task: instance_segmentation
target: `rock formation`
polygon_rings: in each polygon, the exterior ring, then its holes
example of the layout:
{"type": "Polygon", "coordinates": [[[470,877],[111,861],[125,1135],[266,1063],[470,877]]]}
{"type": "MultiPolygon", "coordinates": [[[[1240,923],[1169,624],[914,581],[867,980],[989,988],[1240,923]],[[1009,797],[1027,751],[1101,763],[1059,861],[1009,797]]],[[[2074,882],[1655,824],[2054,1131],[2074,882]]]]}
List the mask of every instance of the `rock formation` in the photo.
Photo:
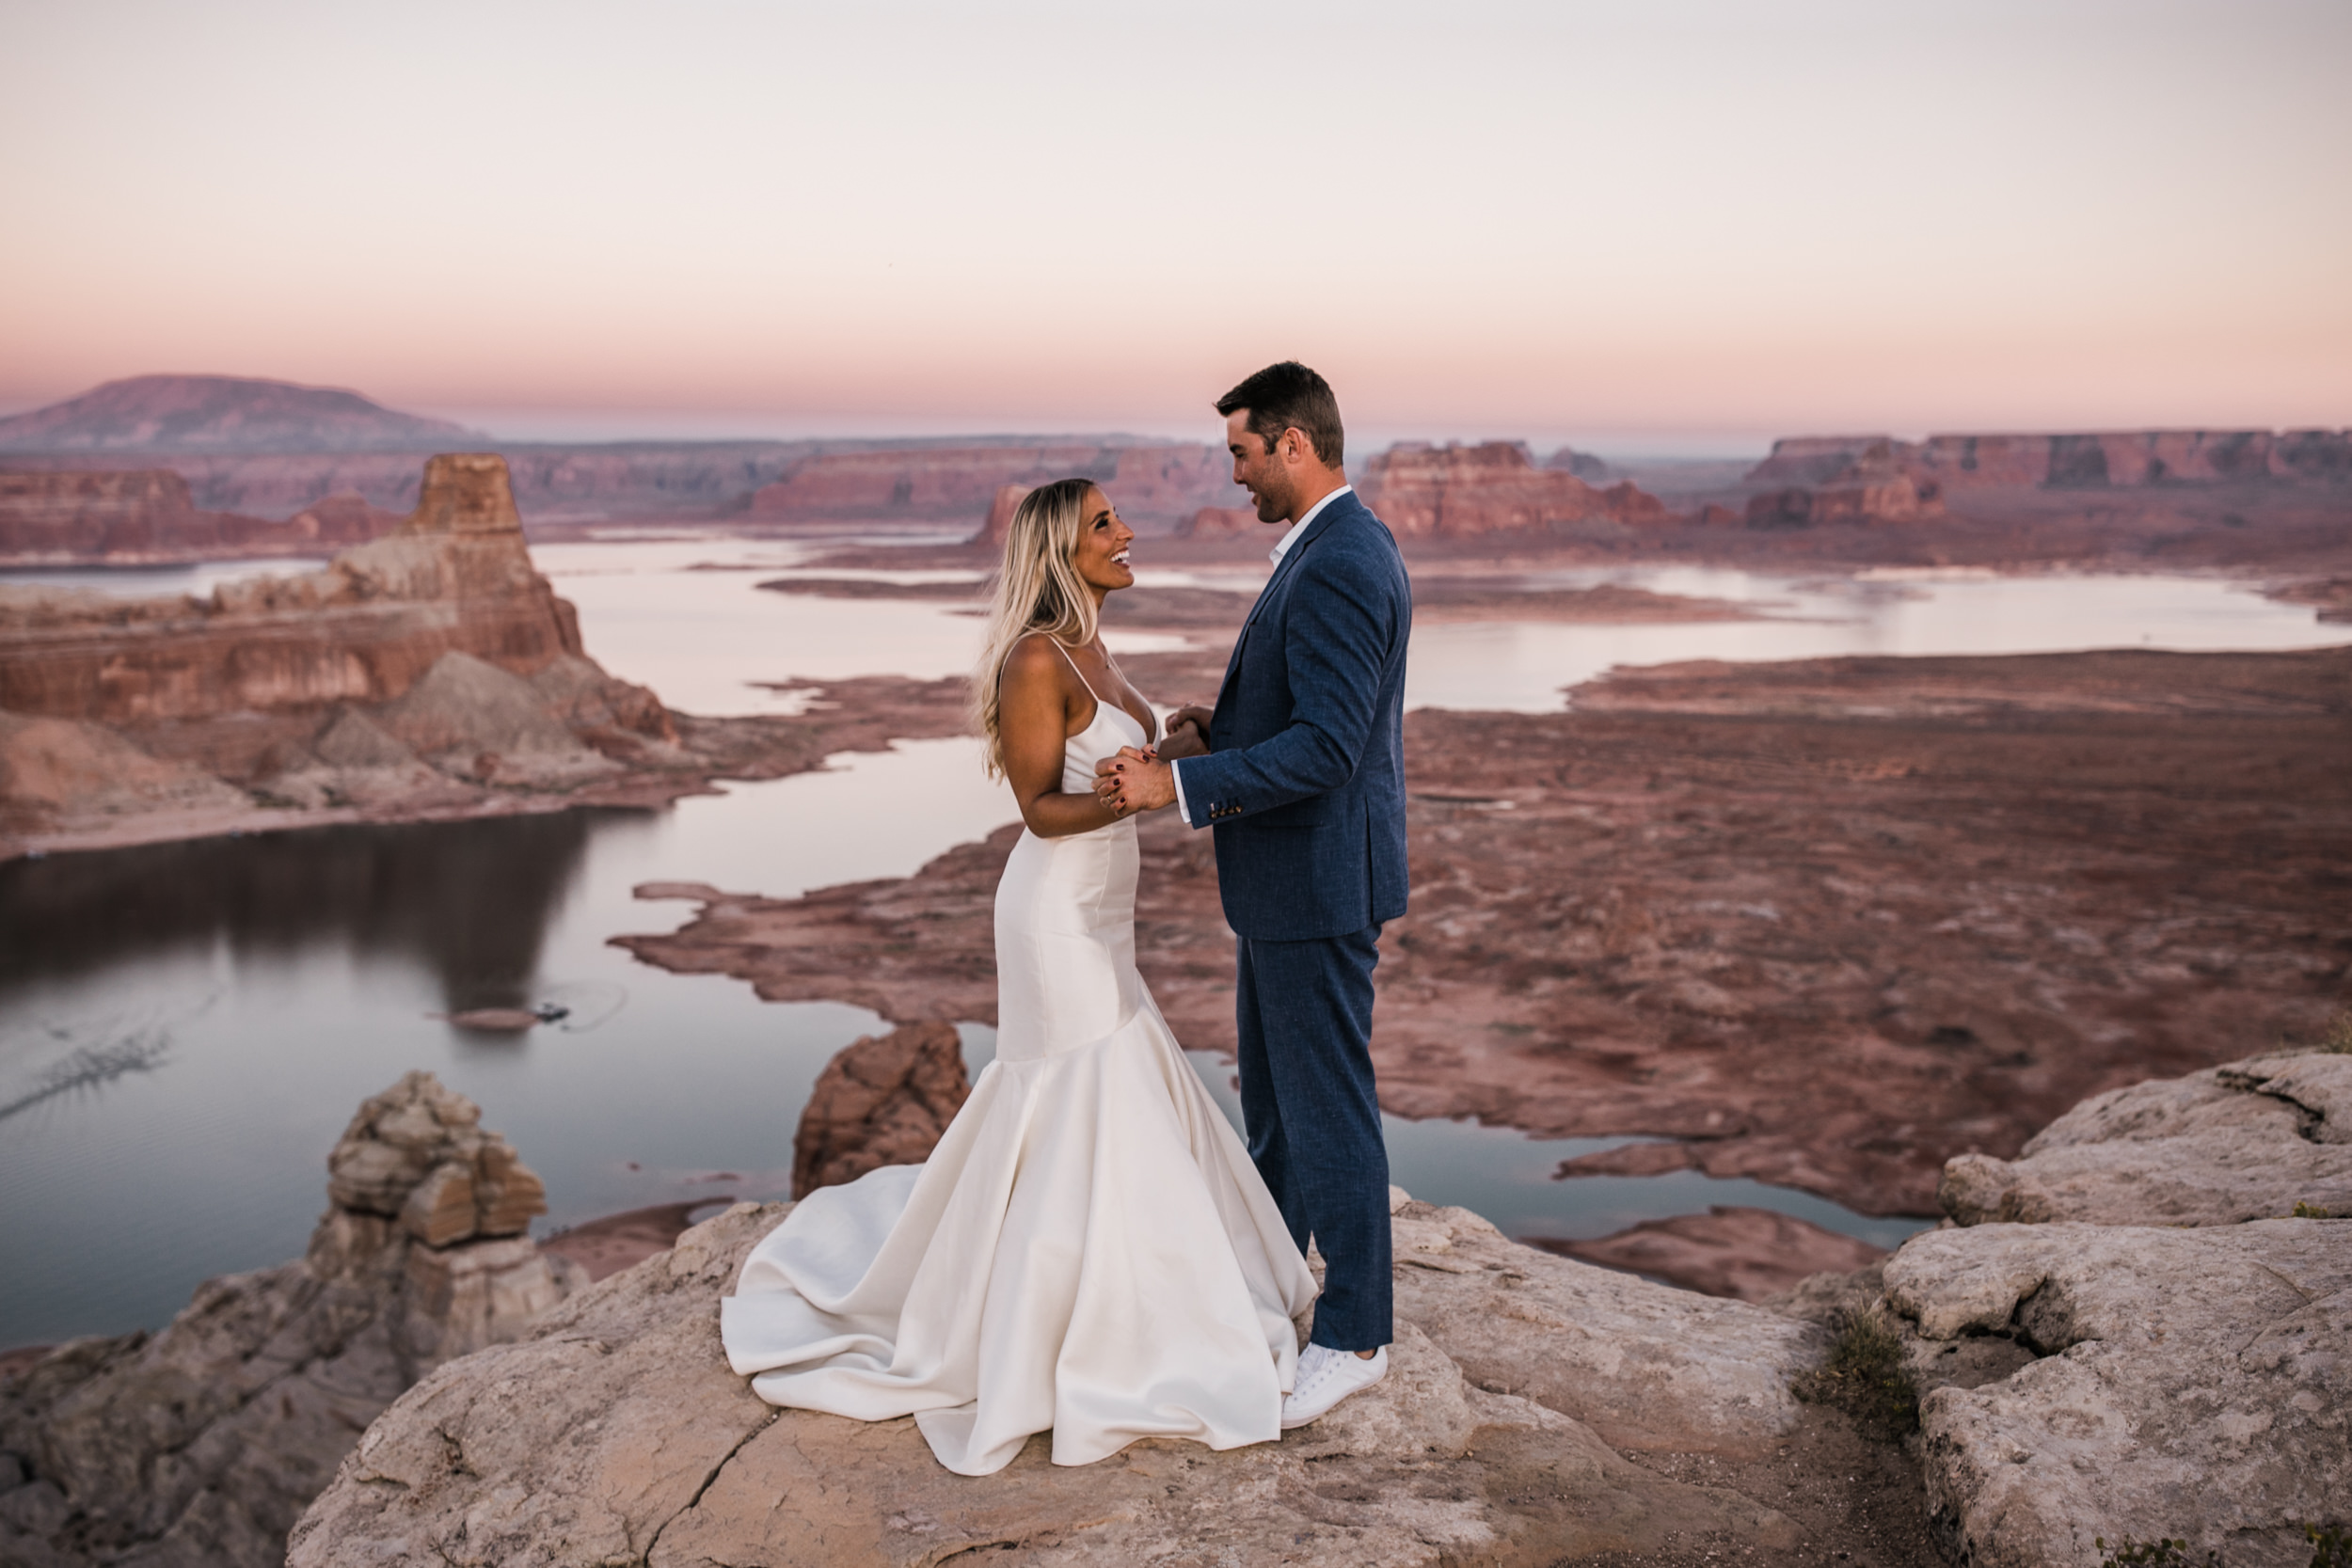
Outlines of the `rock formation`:
{"type": "Polygon", "coordinates": [[[983,525],[971,543],[1000,548],[1009,534],[1012,520],[1022,500],[1034,486],[1014,483],[1009,483],[999,486],[991,503],[983,525]]]}
{"type": "Polygon", "coordinates": [[[1953,1559],[1988,1568],[2096,1561],[2093,1538],[2185,1538],[2195,1556],[2217,1549],[2231,1564],[2307,1563],[2302,1524],[2347,1524],[2344,1486],[2352,1463],[2352,1220],[2314,1199],[2344,1195],[2352,1167],[2332,1158],[2352,1145],[2352,1055],[2287,1051],[2096,1096],[2050,1125],[2014,1164],[1964,1156],[1950,1163],[1944,1192],[1962,1227],[1915,1236],[1884,1267],[1886,1299],[1915,1328],[1910,1359],[1922,1386],[1922,1458],[1937,1532],[1953,1559]],[[1941,1366],[1966,1363],[1982,1344],[2014,1346],[2026,1365],[1977,1386],[1943,1383],[1941,1366]]]}
{"type": "Polygon", "coordinates": [[[2231,1225],[2290,1214],[2297,1204],[2352,1217],[2352,1055],[2301,1053],[2249,1059],[2188,1075],[2116,1089],[2083,1102],[2029,1140],[2014,1163],[1974,1153],[1947,1162],[1939,1196],[1944,1210],[1961,1225],[2072,1221],[2104,1225],[2231,1225]]]}
{"type": "Polygon", "coordinates": [[[1226,455],[1208,446],[1124,446],[1073,442],[1048,445],[970,447],[900,447],[879,451],[823,453],[803,458],[750,495],[747,515],[760,522],[937,522],[967,519],[991,508],[1006,486],[1031,487],[1064,477],[1082,476],[1102,483],[1129,522],[1164,528],[1203,505],[1226,499],[1232,491],[1226,455]]]}
{"type": "MultiPolygon", "coordinates": [[[[1219,539],[1251,535],[1269,526],[1260,521],[1253,508],[1205,506],[1195,511],[1180,522],[1174,531],[1179,538],[1219,539]]],[[[1269,532],[1269,541],[1280,535],[1269,532]]]]}
{"type": "Polygon", "coordinates": [[[1936,435],[1918,444],[1880,436],[1790,437],[1775,441],[1772,453],[1747,475],[1750,483],[1813,486],[1824,483],[1875,453],[1922,486],[2042,486],[2064,489],[2270,481],[2339,483],[2352,479],[2352,431],[2152,431],[2057,435],[1936,435]]]}
{"type": "Polygon", "coordinates": [[[146,375],[110,382],[72,399],[0,420],[0,451],[353,451],[389,448],[415,452],[478,435],[453,422],[398,413],[350,390],[312,388],[277,381],[210,375],[146,375]]]}
{"type": "Polygon", "coordinates": [[[540,1183],[501,1137],[480,1129],[478,1108],[419,1071],[362,1105],[329,1157],[329,1206],[300,1261],[210,1281],[162,1332],[72,1341],[0,1384],[0,1561],[34,1568],[122,1561],[265,1567],[283,1561],[287,1531],[371,1420],[428,1370],[487,1345],[512,1339],[584,1279],[576,1266],[543,1259],[523,1231],[545,1206],[540,1183]]]}
{"type": "Polygon", "coordinates": [[[18,566],[78,564],[153,564],[278,554],[325,553],[325,547],[361,544],[389,531],[401,519],[350,495],[329,497],[283,522],[196,508],[186,480],[168,469],[0,471],[0,564],[18,566]]]}
{"type": "Polygon", "coordinates": [[[923,1163],[971,1091],[959,1034],[950,1023],[933,1021],[901,1026],[883,1036],[861,1037],[835,1054],[819,1075],[801,1117],[795,1139],[792,1191],[796,1200],[819,1188],[846,1182],[883,1165],[923,1163]]]}
{"type": "Polygon", "coordinates": [[[1768,1505],[1732,1492],[1677,1481],[1627,1461],[1582,1418],[1551,1405],[1555,1395],[1600,1411],[1621,1430],[1692,1443],[1764,1441],[1796,1414],[1785,1383],[1820,1354],[1812,1326],[1737,1303],[1713,1302],[1515,1246],[1466,1212],[1414,1203],[1396,1194],[1401,1321],[1388,1380],[1318,1423],[1270,1444],[1218,1453],[1185,1443],[1147,1441],[1092,1467],[1052,1467],[1041,1441],[984,1487],[940,1470],[910,1420],[869,1424],[763,1405],[723,1362],[715,1309],[750,1247],[783,1217],[785,1207],[742,1205],[684,1234],[674,1249],[583,1292],[544,1319],[529,1338],[441,1369],[378,1420],[294,1534],[294,1568],[400,1557],[461,1564],[597,1561],[857,1565],[934,1563],[989,1548],[1016,1548],[1025,1562],[1340,1562],[1391,1565],[1479,1561],[1546,1562],[1654,1548],[1678,1533],[1785,1551],[1799,1546],[1799,1530],[1768,1505]],[[1552,1366],[1555,1323],[1572,1336],[1569,1367],[1552,1366]],[[1577,1353],[1614,1336],[1630,1348],[1619,1357],[1577,1353]]]}
{"type": "Polygon", "coordinates": [[[417,507],[395,533],[345,552],[316,574],[223,584],[206,598],[127,600],[78,590],[0,587],[0,833],[76,831],[145,811],[325,807],[401,798],[442,798],[459,784],[559,791],[618,776],[628,765],[683,766],[675,722],[650,692],[609,677],[584,657],[574,614],[532,565],[501,458],[476,455],[432,458],[417,507]]]}
{"type": "Polygon", "coordinates": [[[1823,525],[1911,522],[1942,514],[1941,486],[1935,479],[1916,479],[1894,455],[1892,442],[1874,440],[1826,470],[1813,487],[1796,486],[1761,493],[1749,499],[1746,525],[1754,529],[1798,528],[1823,525]]]}
{"type": "Polygon", "coordinates": [[[1522,443],[1491,442],[1474,446],[1400,444],[1370,459],[1357,486],[1366,502],[1400,538],[1429,537],[1448,538],[1562,529],[1582,524],[1656,526],[1674,520],[1663,504],[1627,481],[1601,491],[1562,468],[1537,467],[1522,443]]]}

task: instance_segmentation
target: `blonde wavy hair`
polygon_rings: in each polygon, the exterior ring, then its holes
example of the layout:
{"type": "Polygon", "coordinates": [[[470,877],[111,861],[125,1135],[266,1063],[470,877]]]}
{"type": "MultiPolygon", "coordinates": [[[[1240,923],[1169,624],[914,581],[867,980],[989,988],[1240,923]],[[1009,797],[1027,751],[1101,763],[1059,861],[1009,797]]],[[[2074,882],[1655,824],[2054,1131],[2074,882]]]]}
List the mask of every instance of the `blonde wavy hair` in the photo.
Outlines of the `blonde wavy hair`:
{"type": "Polygon", "coordinates": [[[990,778],[1002,778],[1004,768],[1000,718],[1000,686],[1003,668],[1014,645],[1029,632],[1043,631],[1067,647],[1083,646],[1095,640],[1099,624],[1096,599],[1073,564],[1085,518],[1086,496],[1100,487],[1094,480],[1079,477],[1055,481],[1031,491],[1017,506],[1007,535],[1002,562],[994,578],[984,650],[972,682],[975,724],[985,742],[984,767],[990,778]]]}

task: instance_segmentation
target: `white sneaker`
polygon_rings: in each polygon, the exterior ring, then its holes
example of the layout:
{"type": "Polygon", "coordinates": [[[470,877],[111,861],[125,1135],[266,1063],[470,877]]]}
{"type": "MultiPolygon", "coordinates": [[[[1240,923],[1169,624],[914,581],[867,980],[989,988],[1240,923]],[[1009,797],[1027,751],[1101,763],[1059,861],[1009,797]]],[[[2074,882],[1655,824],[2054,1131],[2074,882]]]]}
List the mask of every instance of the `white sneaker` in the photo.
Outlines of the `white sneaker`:
{"type": "Polygon", "coordinates": [[[1384,1379],[1388,1367],[1388,1347],[1382,1347],[1370,1358],[1311,1343],[1299,1355],[1294,1389],[1284,1400],[1279,1426],[1284,1432],[1305,1426],[1323,1417],[1343,1399],[1384,1379]]]}

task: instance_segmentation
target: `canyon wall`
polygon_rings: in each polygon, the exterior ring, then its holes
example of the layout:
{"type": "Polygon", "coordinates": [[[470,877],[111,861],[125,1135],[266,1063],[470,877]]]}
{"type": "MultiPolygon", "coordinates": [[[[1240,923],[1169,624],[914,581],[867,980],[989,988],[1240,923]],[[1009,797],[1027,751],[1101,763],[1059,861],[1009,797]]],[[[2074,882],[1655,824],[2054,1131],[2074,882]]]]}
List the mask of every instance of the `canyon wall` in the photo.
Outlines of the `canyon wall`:
{"type": "Polygon", "coordinates": [[[395,533],[345,552],[320,573],[225,584],[207,598],[125,600],[80,590],[0,589],[0,708],[20,715],[110,722],[199,719],[233,712],[314,707],[340,701],[380,703],[401,696],[445,654],[461,652],[525,676],[581,648],[575,616],[532,566],[502,459],[479,454],[434,457],[426,465],[420,504],[395,533]]]}
{"type": "Polygon", "coordinates": [[[1600,490],[1565,469],[1535,467],[1526,448],[1519,443],[1493,442],[1471,446],[1401,443],[1369,459],[1357,487],[1364,499],[1398,537],[1456,537],[1562,528],[1592,523],[1653,527],[1676,521],[1663,503],[1627,482],[1600,490]]]}
{"type": "Polygon", "coordinates": [[[1789,437],[1775,442],[1772,453],[1746,476],[1752,483],[1814,486],[1833,480],[1862,461],[1883,460],[1923,488],[1993,485],[2091,488],[2258,481],[2352,482],[2352,431],[2152,431],[2034,435],[2004,434],[1935,436],[1915,444],[1881,436],[1789,437]]]}
{"type": "Polygon", "coordinates": [[[24,567],[91,563],[124,565],[172,563],[255,555],[326,553],[326,548],[361,544],[391,531],[402,519],[353,494],[329,495],[281,522],[197,507],[186,479],[174,470],[151,469],[0,471],[0,565],[24,567]]]}
{"type": "Polygon", "coordinates": [[[1065,477],[1082,476],[1101,483],[1132,523],[1165,526],[1230,496],[1231,475],[1226,454],[1207,446],[1127,446],[1067,443],[1037,446],[955,447],[823,453],[797,461],[778,479],[753,491],[745,507],[754,520],[787,523],[965,521],[985,515],[1005,487],[1031,488],[1065,477]]]}

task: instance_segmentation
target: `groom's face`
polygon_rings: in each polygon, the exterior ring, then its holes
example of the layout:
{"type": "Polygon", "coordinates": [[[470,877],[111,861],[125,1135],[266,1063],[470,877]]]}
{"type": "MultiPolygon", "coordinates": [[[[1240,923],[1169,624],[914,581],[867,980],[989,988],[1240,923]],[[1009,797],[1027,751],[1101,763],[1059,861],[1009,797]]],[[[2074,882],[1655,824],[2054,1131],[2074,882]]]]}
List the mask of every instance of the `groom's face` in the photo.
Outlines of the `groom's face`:
{"type": "MultiPolygon", "coordinates": [[[[1251,412],[1244,407],[1228,416],[1228,447],[1232,458],[1234,482],[1247,487],[1261,523],[1287,522],[1298,489],[1297,480],[1285,460],[1280,440],[1270,450],[1264,438],[1248,427],[1251,412]]],[[[1283,440],[1296,439],[1286,435],[1283,440]]]]}

